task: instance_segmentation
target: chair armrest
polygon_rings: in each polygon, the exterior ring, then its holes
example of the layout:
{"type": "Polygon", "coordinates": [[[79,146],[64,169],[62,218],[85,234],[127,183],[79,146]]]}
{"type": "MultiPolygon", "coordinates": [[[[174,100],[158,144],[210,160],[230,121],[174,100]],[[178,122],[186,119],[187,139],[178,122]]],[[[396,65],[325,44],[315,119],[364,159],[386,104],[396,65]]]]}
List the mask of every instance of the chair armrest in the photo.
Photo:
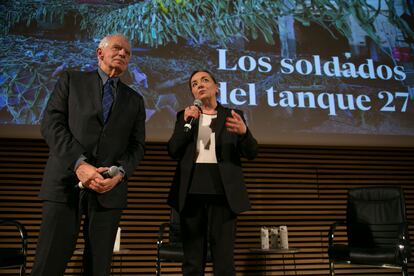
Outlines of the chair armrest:
{"type": "Polygon", "coordinates": [[[167,226],[169,226],[169,223],[167,222],[161,224],[159,229],[157,243],[157,247],[160,247],[163,241],[164,237],[164,233],[167,226]]]}
{"type": "Polygon", "coordinates": [[[412,223],[408,222],[405,222],[400,224],[399,237],[398,244],[398,248],[400,252],[400,253],[403,257],[404,258],[409,258],[411,252],[411,248],[409,240],[408,225],[412,223]]]}
{"type": "Polygon", "coordinates": [[[346,226],[346,221],[336,221],[336,222],[330,225],[330,228],[328,237],[329,243],[329,247],[333,246],[334,238],[334,236],[336,229],[337,226],[346,226]]]}
{"type": "Polygon", "coordinates": [[[11,225],[16,227],[19,232],[21,238],[21,242],[22,252],[26,257],[27,253],[27,233],[25,228],[22,224],[17,221],[8,219],[4,220],[0,220],[0,225],[11,225]]]}

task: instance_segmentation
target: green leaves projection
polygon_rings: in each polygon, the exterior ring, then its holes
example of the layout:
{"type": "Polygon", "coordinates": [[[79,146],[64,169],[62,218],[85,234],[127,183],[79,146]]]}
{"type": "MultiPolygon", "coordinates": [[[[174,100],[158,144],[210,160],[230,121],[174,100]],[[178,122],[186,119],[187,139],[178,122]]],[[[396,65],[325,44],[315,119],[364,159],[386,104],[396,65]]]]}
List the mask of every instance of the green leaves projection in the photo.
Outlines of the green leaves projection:
{"type": "Polygon", "coordinates": [[[80,27],[93,37],[101,37],[109,33],[123,33],[136,42],[154,47],[171,43],[177,43],[179,38],[190,39],[196,43],[207,41],[225,46],[235,38],[240,37],[244,39],[256,39],[261,36],[268,44],[275,44],[274,36],[278,31],[278,16],[292,15],[295,20],[306,26],[315,23],[322,26],[334,35],[333,29],[349,38],[351,34],[349,19],[353,18],[374,41],[379,41],[373,22],[381,15],[386,16],[391,23],[398,27],[406,38],[413,39],[414,34],[406,22],[398,16],[395,7],[394,0],[377,1],[375,6],[363,0],[283,0],[279,1],[267,0],[159,0],[137,1],[99,1],[99,5],[94,1],[80,1],[60,0],[52,3],[27,1],[9,1],[4,10],[6,20],[4,21],[6,33],[15,24],[23,20],[28,24],[34,20],[39,19],[51,22],[63,22],[65,15],[72,13],[80,23],[80,27]]]}

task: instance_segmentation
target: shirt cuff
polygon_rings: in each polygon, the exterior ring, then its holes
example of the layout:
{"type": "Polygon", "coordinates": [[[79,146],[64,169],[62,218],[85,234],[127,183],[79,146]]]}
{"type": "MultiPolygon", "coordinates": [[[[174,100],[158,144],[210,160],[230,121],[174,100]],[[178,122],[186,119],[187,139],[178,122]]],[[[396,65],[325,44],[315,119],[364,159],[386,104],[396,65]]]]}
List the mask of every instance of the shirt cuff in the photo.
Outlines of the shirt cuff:
{"type": "Polygon", "coordinates": [[[125,171],[123,167],[121,166],[118,167],[119,171],[123,174],[123,177],[125,177],[125,171]]]}
{"type": "Polygon", "coordinates": [[[82,154],[78,159],[75,164],[74,169],[75,173],[77,169],[80,165],[81,163],[82,162],[87,160],[87,157],[82,154]]]}

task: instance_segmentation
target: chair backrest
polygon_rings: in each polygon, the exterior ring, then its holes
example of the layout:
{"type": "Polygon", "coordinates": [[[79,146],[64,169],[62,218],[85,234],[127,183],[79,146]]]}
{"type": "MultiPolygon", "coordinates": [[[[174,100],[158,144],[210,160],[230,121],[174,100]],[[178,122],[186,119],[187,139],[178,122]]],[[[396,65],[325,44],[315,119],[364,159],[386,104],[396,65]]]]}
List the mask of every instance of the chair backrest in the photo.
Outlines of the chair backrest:
{"type": "Polygon", "coordinates": [[[0,268],[5,268],[20,267],[20,275],[25,275],[25,270],[27,254],[27,233],[23,225],[17,221],[9,219],[4,220],[0,220],[0,224],[1,228],[0,232],[1,236],[0,241],[2,245],[0,249],[0,268]],[[8,228],[12,225],[11,229],[8,228]]]}
{"type": "Polygon", "coordinates": [[[177,245],[182,243],[181,233],[180,228],[180,217],[178,212],[173,208],[171,208],[170,218],[169,233],[169,243],[173,245],[177,245]]]}
{"type": "Polygon", "coordinates": [[[387,247],[395,245],[406,220],[405,204],[403,191],[398,187],[370,187],[366,188],[360,188],[350,189],[348,195],[347,216],[348,240],[349,246],[360,247],[387,247]]]}

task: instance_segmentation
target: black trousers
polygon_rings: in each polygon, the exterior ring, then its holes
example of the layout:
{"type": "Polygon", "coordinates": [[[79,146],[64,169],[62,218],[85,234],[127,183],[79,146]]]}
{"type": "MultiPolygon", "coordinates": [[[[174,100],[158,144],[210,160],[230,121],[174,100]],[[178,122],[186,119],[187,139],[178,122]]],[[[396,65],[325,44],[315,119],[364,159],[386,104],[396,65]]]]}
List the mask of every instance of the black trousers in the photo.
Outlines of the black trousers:
{"type": "Polygon", "coordinates": [[[121,209],[107,209],[100,206],[94,193],[88,190],[82,190],[76,198],[67,203],[63,203],[48,201],[43,201],[42,219],[35,260],[31,276],[57,276],[64,275],[65,268],[71,257],[75,248],[83,213],[85,216],[83,227],[83,231],[85,242],[85,247],[83,257],[83,263],[84,275],[93,276],[109,276],[114,243],[118,226],[122,211],[121,209]]]}
{"type": "Polygon", "coordinates": [[[230,209],[224,195],[199,195],[189,194],[184,209],[180,215],[181,229],[183,242],[184,258],[182,268],[184,276],[203,276],[206,262],[208,244],[209,242],[213,264],[214,276],[230,276],[235,275],[234,258],[234,245],[236,225],[236,215],[230,209]]]}

